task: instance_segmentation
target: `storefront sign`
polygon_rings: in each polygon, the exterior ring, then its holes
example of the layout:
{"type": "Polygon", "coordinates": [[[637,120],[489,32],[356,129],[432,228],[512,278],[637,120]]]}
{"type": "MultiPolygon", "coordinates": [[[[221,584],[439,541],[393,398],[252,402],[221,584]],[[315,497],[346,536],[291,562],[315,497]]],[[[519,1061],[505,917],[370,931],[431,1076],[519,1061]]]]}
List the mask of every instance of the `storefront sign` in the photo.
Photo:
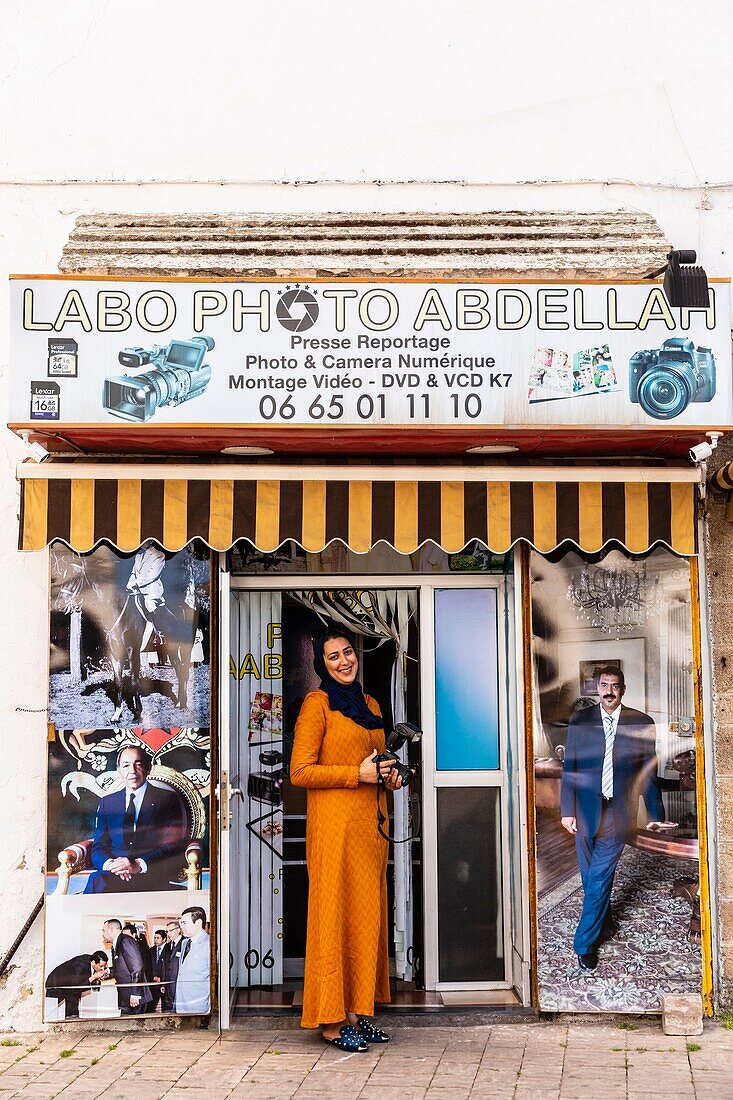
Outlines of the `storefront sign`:
{"type": "Polygon", "coordinates": [[[728,285],[712,285],[707,310],[671,308],[659,284],[519,284],[385,281],[381,283],[146,282],[78,279],[18,278],[12,281],[11,425],[147,425],[411,426],[648,427],[671,421],[683,426],[722,427],[733,423],[728,285]]]}

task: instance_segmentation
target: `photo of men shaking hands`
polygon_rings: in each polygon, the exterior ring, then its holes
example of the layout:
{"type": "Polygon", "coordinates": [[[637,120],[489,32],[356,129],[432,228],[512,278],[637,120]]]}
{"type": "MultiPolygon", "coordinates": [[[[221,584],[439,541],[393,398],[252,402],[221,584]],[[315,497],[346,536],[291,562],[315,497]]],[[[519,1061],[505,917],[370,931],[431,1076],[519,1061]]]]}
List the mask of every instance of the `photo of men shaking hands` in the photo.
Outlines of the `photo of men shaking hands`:
{"type": "Polygon", "coordinates": [[[155,926],[155,920],[139,919],[124,921],[116,916],[103,920],[96,936],[105,945],[103,949],[77,955],[54,965],[46,980],[46,1018],[57,1020],[145,1015],[157,1013],[209,1015],[210,1009],[210,941],[206,911],[201,906],[193,905],[184,909],[178,917],[171,917],[155,926]]]}

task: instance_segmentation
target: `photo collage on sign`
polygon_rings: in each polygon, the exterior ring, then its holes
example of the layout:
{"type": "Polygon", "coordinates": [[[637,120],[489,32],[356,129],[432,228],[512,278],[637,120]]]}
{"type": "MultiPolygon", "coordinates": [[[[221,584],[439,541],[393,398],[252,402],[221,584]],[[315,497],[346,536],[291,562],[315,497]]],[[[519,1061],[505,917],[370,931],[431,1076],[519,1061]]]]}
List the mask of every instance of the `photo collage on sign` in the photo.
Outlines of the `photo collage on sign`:
{"type": "Polygon", "coordinates": [[[660,1012],[662,995],[700,993],[702,973],[692,622],[689,563],[659,548],[641,563],[613,550],[592,564],[571,553],[551,567],[535,552],[532,559],[532,608],[535,660],[534,782],[537,853],[539,1007],[544,1011],[660,1012]]]}
{"type": "Polygon", "coordinates": [[[618,382],[608,344],[597,347],[587,348],[571,354],[564,350],[543,347],[536,349],[528,380],[528,395],[529,403],[612,392],[618,389],[618,382]]]}
{"type": "Polygon", "coordinates": [[[50,550],[51,570],[47,849],[45,932],[45,1020],[96,1019],[163,1013],[210,1013],[210,568],[208,552],[192,545],[170,555],[150,541],[128,556],[102,546],[84,557],[57,543],[50,550]]]}

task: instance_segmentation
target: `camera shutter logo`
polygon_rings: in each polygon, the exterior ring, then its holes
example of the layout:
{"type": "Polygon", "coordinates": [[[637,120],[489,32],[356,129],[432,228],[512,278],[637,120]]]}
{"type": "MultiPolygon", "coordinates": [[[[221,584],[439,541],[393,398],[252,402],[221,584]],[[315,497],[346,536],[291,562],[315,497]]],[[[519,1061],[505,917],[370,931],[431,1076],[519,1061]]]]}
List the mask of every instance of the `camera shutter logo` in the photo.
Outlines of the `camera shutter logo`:
{"type": "Polygon", "coordinates": [[[301,332],[306,331],[314,325],[319,315],[319,307],[315,297],[308,287],[302,288],[298,286],[292,288],[288,286],[282,294],[277,304],[276,315],[279,322],[284,328],[291,332],[301,332]]]}

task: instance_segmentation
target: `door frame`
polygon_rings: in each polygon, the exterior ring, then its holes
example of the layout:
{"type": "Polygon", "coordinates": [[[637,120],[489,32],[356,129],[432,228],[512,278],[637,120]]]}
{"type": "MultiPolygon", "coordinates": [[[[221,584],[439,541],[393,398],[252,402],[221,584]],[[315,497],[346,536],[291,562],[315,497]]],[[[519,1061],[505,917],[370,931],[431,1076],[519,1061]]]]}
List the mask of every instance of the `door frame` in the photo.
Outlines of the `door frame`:
{"type": "Polygon", "coordinates": [[[230,716],[231,711],[229,673],[231,595],[230,591],[231,575],[226,568],[226,555],[219,554],[217,566],[218,645],[218,754],[219,774],[215,786],[218,829],[217,846],[218,859],[217,874],[217,889],[218,997],[220,1030],[228,1030],[231,1026],[234,992],[230,982],[231,932],[231,848],[230,841],[231,829],[230,800],[232,796],[231,771],[230,716]]]}
{"type": "MultiPolygon", "coordinates": [[[[423,737],[423,798],[422,815],[425,832],[434,842],[428,846],[423,840],[425,983],[427,991],[509,990],[515,986],[512,977],[512,929],[509,830],[509,811],[507,753],[509,736],[514,735],[518,750],[521,743],[519,727],[510,730],[509,701],[503,689],[511,656],[506,650],[502,629],[508,610],[505,598],[505,579],[502,574],[468,574],[458,575],[431,575],[420,580],[420,644],[421,662],[425,673],[421,678],[421,693],[423,737]],[[439,941],[438,918],[437,793],[439,788],[464,786],[499,789],[500,795],[502,910],[505,978],[497,981],[441,982],[438,977],[438,953],[439,941]],[[495,591],[497,600],[497,668],[499,715],[499,756],[501,767],[495,771],[438,771],[435,760],[436,738],[435,675],[435,592],[439,590],[481,588],[495,591]]],[[[515,645],[514,668],[520,669],[515,645]]],[[[525,863],[520,844],[519,861],[525,863]]]]}
{"type": "MultiPolygon", "coordinates": [[[[512,978],[513,949],[509,837],[509,806],[506,755],[508,737],[512,737],[519,780],[516,791],[521,826],[515,853],[525,903],[520,917],[525,958],[529,956],[531,922],[529,908],[526,784],[523,780],[526,770],[524,729],[522,719],[524,704],[524,656],[522,638],[522,576],[515,553],[513,575],[513,653],[507,653],[501,624],[512,610],[505,605],[505,575],[478,573],[447,574],[427,573],[393,574],[228,574],[226,587],[221,581],[225,569],[220,567],[220,661],[219,726],[221,741],[218,791],[220,816],[219,931],[219,996],[221,1028],[231,1027],[231,1002],[234,995],[229,987],[230,913],[231,891],[229,829],[221,827],[228,819],[231,790],[230,748],[229,621],[232,592],[254,590],[286,591],[329,588],[417,589],[420,611],[419,649],[421,668],[419,689],[423,738],[422,816],[423,822],[422,862],[426,991],[510,990],[518,984],[512,978]],[[437,789],[441,786],[478,786],[498,787],[501,791],[502,867],[502,900],[505,979],[494,982],[439,983],[437,979],[438,938],[437,917],[437,811],[437,789]],[[500,724],[500,768],[496,773],[452,772],[436,773],[434,766],[435,711],[434,654],[434,594],[436,589],[480,587],[497,590],[497,638],[500,724]],[[507,668],[513,669],[517,697],[510,702],[504,690],[507,668]],[[433,842],[429,846],[424,839],[429,829],[433,842]]],[[[529,992],[522,981],[521,1000],[528,1004],[529,992]]]]}

